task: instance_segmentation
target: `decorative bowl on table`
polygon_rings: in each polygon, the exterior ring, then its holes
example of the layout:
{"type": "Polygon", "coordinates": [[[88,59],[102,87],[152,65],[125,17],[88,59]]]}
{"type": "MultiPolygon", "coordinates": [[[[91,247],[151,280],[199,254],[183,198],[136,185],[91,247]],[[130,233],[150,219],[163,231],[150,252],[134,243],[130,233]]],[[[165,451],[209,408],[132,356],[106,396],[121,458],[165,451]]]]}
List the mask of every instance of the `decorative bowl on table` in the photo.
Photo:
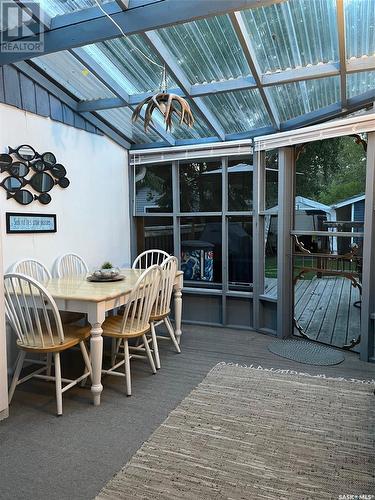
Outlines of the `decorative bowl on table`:
{"type": "Polygon", "coordinates": [[[116,267],[111,268],[99,269],[98,269],[93,272],[92,275],[94,278],[99,279],[106,280],[113,279],[119,276],[120,274],[120,269],[116,267]]]}

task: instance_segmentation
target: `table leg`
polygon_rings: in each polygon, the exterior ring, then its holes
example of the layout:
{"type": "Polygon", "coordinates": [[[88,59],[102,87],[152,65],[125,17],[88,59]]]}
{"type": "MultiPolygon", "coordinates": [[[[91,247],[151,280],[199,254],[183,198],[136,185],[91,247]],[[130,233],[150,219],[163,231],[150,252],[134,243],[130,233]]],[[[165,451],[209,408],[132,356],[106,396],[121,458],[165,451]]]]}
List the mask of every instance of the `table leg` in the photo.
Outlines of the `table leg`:
{"type": "Polygon", "coordinates": [[[101,323],[95,323],[90,326],[92,326],[90,334],[90,348],[92,368],[92,383],[91,390],[93,398],[93,402],[95,406],[100,406],[100,399],[103,388],[101,381],[102,360],[103,354],[103,343],[101,323]]]}
{"type": "Polygon", "coordinates": [[[175,333],[177,342],[180,344],[182,332],[181,328],[182,310],[182,276],[175,285],[174,288],[174,299],[175,321],[175,333]]]}

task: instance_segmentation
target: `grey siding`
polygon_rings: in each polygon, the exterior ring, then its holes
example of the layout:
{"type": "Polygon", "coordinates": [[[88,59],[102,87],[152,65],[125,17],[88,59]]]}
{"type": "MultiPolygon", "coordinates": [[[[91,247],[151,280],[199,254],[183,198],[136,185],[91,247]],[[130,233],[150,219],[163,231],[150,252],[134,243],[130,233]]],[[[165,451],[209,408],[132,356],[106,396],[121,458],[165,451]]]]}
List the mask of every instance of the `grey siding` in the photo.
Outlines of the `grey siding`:
{"type": "Polygon", "coordinates": [[[47,117],[73,127],[82,129],[92,133],[103,135],[100,131],[76,112],[47,91],[41,87],[32,80],[12,66],[7,65],[0,67],[0,103],[4,103],[36,114],[42,116],[47,117]]]}
{"type": "Polygon", "coordinates": [[[365,200],[361,200],[355,203],[354,204],[354,221],[364,221],[365,204],[365,200]]]}

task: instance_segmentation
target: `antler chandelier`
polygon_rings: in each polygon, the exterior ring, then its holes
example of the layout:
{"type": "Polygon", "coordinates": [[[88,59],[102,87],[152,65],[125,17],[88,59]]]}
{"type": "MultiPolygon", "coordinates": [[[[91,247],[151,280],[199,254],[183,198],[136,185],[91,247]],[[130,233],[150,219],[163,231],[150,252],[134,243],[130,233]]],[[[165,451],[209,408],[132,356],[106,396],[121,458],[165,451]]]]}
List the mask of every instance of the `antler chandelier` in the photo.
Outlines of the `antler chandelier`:
{"type": "Polygon", "coordinates": [[[140,117],[143,106],[147,105],[144,114],[144,128],[146,132],[152,122],[152,115],[155,110],[160,111],[164,118],[164,122],[166,126],[166,131],[171,130],[173,122],[172,122],[174,114],[178,117],[180,126],[184,123],[189,127],[193,127],[194,122],[194,118],[189,105],[185,99],[175,94],[167,92],[167,81],[166,68],[164,64],[159,92],[154,95],[148,97],[138,104],[133,113],[132,120],[134,122],[140,117]]]}

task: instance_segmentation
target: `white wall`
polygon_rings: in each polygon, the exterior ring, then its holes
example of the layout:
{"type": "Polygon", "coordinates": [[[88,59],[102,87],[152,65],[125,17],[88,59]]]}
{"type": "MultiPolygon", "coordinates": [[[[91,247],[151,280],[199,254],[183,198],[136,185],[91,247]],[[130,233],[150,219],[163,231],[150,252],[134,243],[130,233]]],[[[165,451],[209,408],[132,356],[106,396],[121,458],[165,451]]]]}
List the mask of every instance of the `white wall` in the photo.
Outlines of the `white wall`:
{"type": "MultiPolygon", "coordinates": [[[[16,147],[22,144],[29,144],[40,153],[50,151],[54,153],[58,162],[65,166],[71,184],[66,190],[56,186],[50,192],[52,199],[51,204],[43,205],[36,201],[24,207],[12,199],[6,200],[6,190],[0,187],[0,225],[4,270],[17,260],[27,257],[35,257],[51,268],[57,256],[70,251],[80,254],[91,268],[109,259],[114,265],[130,265],[129,197],[127,151],[105,137],[90,133],[5,105],[0,105],[0,153],[6,153],[8,146],[16,147]],[[57,233],[28,235],[6,234],[5,219],[5,212],[50,213],[57,215],[57,233]]],[[[7,174],[3,173],[0,177],[2,181],[7,174]]]]}

